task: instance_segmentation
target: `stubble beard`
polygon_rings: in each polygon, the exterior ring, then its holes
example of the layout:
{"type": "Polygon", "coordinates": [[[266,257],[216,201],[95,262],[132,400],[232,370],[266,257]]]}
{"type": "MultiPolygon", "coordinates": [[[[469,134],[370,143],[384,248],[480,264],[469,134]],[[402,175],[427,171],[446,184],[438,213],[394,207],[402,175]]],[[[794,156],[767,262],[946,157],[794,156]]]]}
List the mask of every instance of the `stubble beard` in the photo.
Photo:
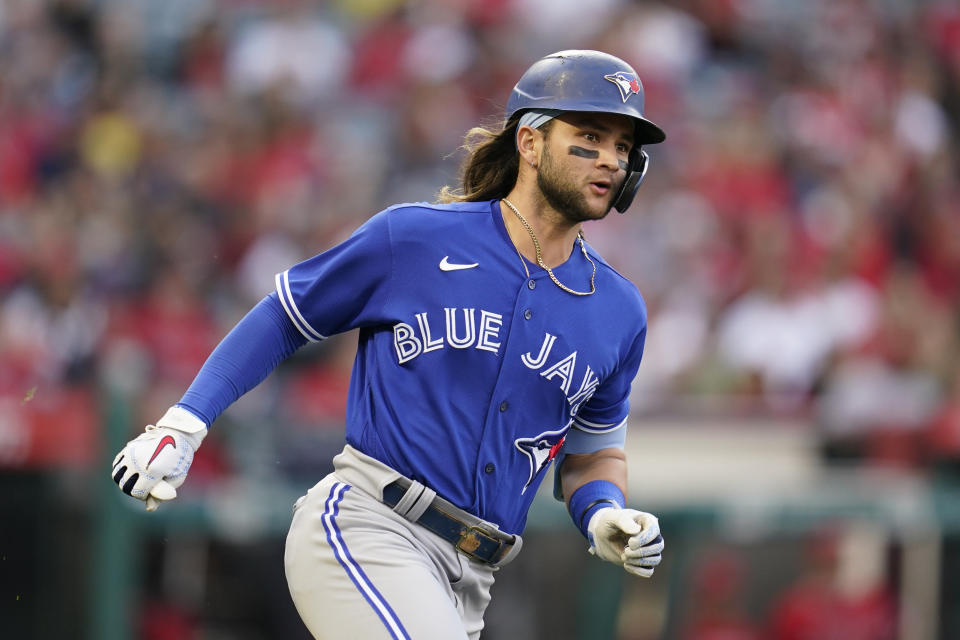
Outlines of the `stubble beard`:
{"type": "Polygon", "coordinates": [[[602,213],[598,214],[590,209],[583,193],[563,178],[555,163],[549,150],[545,148],[541,160],[540,168],[537,174],[537,185],[547,203],[567,221],[572,224],[578,224],[586,221],[602,219],[607,215],[612,207],[613,197],[619,189],[619,184],[611,185],[610,195],[602,213]]]}

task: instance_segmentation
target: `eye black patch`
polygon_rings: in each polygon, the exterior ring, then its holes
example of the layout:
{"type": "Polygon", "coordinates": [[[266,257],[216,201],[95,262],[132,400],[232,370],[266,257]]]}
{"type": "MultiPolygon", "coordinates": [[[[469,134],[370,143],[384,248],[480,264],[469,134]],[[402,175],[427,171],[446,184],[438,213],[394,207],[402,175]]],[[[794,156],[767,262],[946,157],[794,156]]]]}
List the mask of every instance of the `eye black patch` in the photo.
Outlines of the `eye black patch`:
{"type": "MultiPolygon", "coordinates": [[[[597,159],[599,156],[599,152],[595,150],[591,150],[571,144],[568,148],[568,154],[589,159],[597,159]]],[[[626,161],[618,160],[618,164],[620,169],[627,171],[629,165],[626,161]]]]}
{"type": "Polygon", "coordinates": [[[595,150],[590,150],[578,146],[572,145],[568,147],[568,151],[569,155],[571,155],[591,159],[597,159],[599,156],[599,152],[595,150]]]}

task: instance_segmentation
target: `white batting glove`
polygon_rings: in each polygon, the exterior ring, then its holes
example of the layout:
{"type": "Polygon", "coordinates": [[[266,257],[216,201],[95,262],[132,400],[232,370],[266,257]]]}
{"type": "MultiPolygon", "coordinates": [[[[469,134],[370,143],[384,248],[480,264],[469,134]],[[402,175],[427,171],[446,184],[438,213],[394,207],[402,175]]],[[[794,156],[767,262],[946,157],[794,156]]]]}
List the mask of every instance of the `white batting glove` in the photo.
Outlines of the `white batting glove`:
{"type": "Polygon", "coordinates": [[[112,477],[123,492],[145,502],[147,511],[155,511],[161,502],[172,500],[177,496],[176,488],[183,484],[195,453],[206,434],[207,429],[204,422],[185,409],[172,406],[155,425],[147,425],[145,433],[130,441],[113,460],[112,477]]]}
{"type": "Polygon", "coordinates": [[[598,509],[592,516],[588,524],[588,537],[591,543],[590,553],[604,560],[622,565],[627,572],[643,577],[652,577],[655,568],[661,562],[664,543],[657,518],[651,514],[631,509],[611,508],[598,509]]]}

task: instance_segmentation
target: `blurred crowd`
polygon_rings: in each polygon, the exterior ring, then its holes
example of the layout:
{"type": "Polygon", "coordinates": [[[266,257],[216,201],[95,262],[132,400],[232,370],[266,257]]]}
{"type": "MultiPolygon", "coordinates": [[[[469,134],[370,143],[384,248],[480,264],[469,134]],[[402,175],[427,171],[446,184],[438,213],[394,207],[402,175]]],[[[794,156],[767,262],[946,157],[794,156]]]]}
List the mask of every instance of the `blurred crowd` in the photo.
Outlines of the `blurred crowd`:
{"type": "MultiPolygon", "coordinates": [[[[93,394],[108,385],[143,399],[140,417],[149,422],[180,395],[219,338],[273,286],[273,274],[339,241],[366,218],[394,202],[432,200],[441,186],[456,181],[462,136],[473,124],[498,121],[513,82],[534,59],[561,48],[598,48],[623,57],[636,67],[645,83],[648,115],[669,133],[666,144],[649,149],[653,167],[631,211],[587,226],[587,238],[643,291],[651,312],[647,349],[634,394],[635,413],[800,415],[812,417],[829,453],[914,467],[960,457],[960,211],[957,147],[960,107],[960,9],[955,2],[872,0],[679,0],[661,3],[620,0],[331,0],[327,2],[234,0],[7,0],[0,9],[0,395],[21,408],[72,392],[93,394]]],[[[268,385],[255,409],[279,423],[339,424],[352,344],[319,346],[268,385]]]]}
{"type": "MultiPolygon", "coordinates": [[[[633,396],[634,415],[801,417],[812,425],[830,458],[919,469],[960,469],[960,7],[952,0],[681,0],[650,2],[623,0],[7,0],[0,3],[0,466],[51,463],[65,450],[92,463],[111,393],[135,399],[131,436],[178,399],[218,340],[273,286],[273,274],[340,241],[369,216],[394,202],[432,200],[442,186],[456,182],[462,135],[475,124],[499,122],[511,86],[531,61],[565,47],[603,49],[633,63],[645,84],[648,116],[668,132],[667,143],[649,149],[653,166],[631,210],[586,226],[587,240],[641,288],[651,311],[647,347],[633,396]]],[[[281,461],[281,472],[319,478],[316,433],[327,431],[338,446],[353,345],[349,336],[303,350],[245,399],[242,420],[229,412],[223,419],[277,425],[248,431],[262,446],[246,448],[245,470],[281,461]]],[[[840,637],[886,640],[890,626],[888,593],[853,601],[825,590],[821,558],[771,615],[778,640],[826,637],[816,621],[841,618],[859,626],[840,637]]],[[[688,637],[760,637],[730,614],[739,574],[721,569],[688,637]]],[[[209,437],[190,474],[193,487],[208,474],[230,474],[231,454],[217,443],[225,429],[209,437]]]]}
{"type": "MultiPolygon", "coordinates": [[[[898,609],[895,591],[885,577],[883,542],[870,527],[829,525],[809,534],[800,547],[789,552],[800,562],[794,579],[771,591],[767,584],[767,595],[759,612],[750,611],[749,600],[758,580],[756,575],[750,575],[751,566],[756,574],[757,561],[745,562],[745,554],[730,547],[705,550],[695,566],[690,587],[691,598],[682,615],[677,636],[682,640],[887,640],[923,636],[899,632],[898,609]]],[[[755,548],[752,555],[760,555],[755,548]]]]}

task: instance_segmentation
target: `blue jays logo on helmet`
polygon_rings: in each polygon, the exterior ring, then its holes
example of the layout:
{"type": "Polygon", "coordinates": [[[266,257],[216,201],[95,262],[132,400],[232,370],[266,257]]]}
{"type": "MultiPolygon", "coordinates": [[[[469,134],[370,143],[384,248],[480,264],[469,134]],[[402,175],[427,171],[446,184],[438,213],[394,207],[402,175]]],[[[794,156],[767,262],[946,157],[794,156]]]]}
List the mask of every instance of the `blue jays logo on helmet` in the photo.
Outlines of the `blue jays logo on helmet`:
{"type": "Polygon", "coordinates": [[[642,89],[641,83],[635,74],[620,71],[616,73],[605,75],[604,79],[608,80],[616,85],[620,91],[623,102],[627,102],[628,98],[634,95],[638,95],[642,89]]]}
{"type": "Polygon", "coordinates": [[[662,142],[665,138],[664,131],[644,116],[644,91],[638,75],[628,63],[610,54],[589,50],[567,50],[551,54],[537,61],[522,75],[509,96],[505,115],[507,120],[524,111],[535,109],[621,114],[632,118],[636,125],[636,146],[662,142]],[[610,82],[618,88],[615,92],[610,82]]]}

